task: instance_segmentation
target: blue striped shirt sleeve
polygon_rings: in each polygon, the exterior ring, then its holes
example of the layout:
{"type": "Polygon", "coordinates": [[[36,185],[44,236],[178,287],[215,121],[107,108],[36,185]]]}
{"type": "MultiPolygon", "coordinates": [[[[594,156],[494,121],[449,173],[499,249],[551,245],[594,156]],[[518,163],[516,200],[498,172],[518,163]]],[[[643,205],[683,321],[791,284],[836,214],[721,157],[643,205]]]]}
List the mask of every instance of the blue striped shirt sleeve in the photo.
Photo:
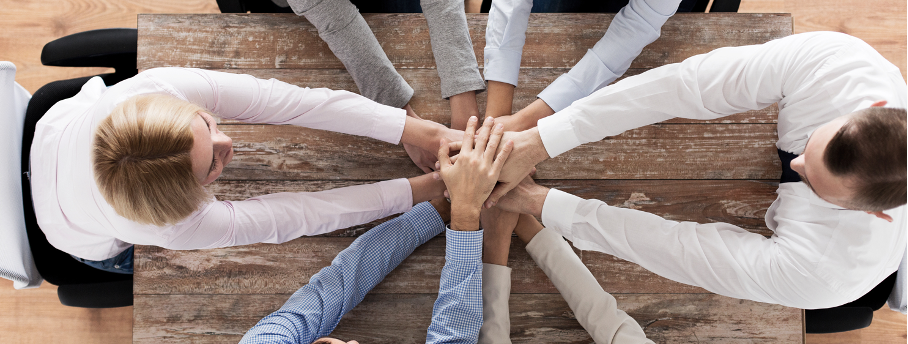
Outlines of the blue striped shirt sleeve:
{"type": "Polygon", "coordinates": [[[456,231],[448,229],[446,233],[446,262],[442,270],[439,293],[433,308],[433,318],[428,330],[426,343],[436,344],[441,343],[476,343],[482,322],[482,249],[483,231],[456,231]]]}
{"type": "Polygon", "coordinates": [[[301,288],[278,310],[264,318],[246,333],[240,343],[247,344],[281,343],[308,344],[331,333],[342,317],[360,302],[367,293],[419,246],[440,233],[445,227],[440,216],[427,201],[413,207],[409,212],[376,227],[359,237],[346,249],[339,253],[330,266],[324,268],[310,278],[310,282],[301,288]]]}

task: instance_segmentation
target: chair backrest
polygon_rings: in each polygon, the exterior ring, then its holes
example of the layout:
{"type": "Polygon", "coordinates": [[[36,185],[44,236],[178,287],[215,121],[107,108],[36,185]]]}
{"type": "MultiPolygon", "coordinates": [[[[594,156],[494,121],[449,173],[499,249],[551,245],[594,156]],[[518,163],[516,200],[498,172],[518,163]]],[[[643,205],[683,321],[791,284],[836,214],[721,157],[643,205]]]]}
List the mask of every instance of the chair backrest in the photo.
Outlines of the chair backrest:
{"type": "Polygon", "coordinates": [[[4,124],[0,129],[0,190],[4,190],[0,195],[0,276],[13,281],[16,289],[38,287],[43,280],[37,270],[29,244],[24,216],[20,170],[23,128],[26,109],[31,96],[27,91],[15,82],[16,66],[10,62],[0,61],[0,116],[4,124]]]}

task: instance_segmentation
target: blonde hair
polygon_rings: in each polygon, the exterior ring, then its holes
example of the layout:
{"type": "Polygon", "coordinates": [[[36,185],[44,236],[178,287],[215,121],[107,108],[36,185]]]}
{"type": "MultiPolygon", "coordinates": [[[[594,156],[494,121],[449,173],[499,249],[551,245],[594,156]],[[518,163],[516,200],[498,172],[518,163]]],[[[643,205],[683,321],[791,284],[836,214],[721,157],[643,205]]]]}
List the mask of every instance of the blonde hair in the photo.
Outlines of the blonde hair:
{"type": "Polygon", "coordinates": [[[207,111],[197,105],[166,95],[153,94],[134,96],[120,104],[99,125],[95,132],[92,150],[92,159],[95,181],[105,199],[119,215],[138,223],[162,226],[174,224],[188,216],[210,197],[193,173],[190,152],[195,141],[190,126],[199,111],[207,111]]]}

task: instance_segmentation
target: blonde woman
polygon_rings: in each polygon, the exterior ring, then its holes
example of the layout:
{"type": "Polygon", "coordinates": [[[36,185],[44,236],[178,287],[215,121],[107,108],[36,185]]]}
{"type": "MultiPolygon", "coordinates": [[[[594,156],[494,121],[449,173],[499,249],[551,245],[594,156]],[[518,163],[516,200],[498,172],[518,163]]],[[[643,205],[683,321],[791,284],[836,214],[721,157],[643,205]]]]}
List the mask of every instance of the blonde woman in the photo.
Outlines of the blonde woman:
{"type": "Polygon", "coordinates": [[[108,88],[99,77],[89,80],[76,96],[59,102],[38,122],[30,153],[30,180],[38,224],[52,245],[87,264],[106,271],[132,273],[132,244],[153,245],[171,249],[203,249],[259,243],[282,243],[301,236],[315,235],[362,223],[409,210],[414,204],[442,196],[444,184],[428,175],[311,193],[281,193],[265,195],[242,201],[217,201],[202,188],[216,179],[233,157],[232,140],[217,128],[215,116],[252,123],[288,124],[369,137],[394,144],[404,143],[423,151],[437,151],[441,137],[452,138],[463,135],[439,124],[410,117],[404,109],[388,107],[347,91],[302,88],[273,79],[265,81],[251,76],[181,68],[151,69],[108,88]]]}

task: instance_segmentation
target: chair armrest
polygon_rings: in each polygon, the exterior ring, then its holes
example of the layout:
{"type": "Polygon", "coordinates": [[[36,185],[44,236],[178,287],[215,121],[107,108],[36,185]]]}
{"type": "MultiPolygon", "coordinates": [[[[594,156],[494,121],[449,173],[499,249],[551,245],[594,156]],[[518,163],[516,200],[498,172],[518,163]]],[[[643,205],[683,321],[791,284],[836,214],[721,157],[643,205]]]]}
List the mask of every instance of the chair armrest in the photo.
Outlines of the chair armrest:
{"type": "Polygon", "coordinates": [[[46,44],[42,50],[41,59],[43,65],[52,66],[85,67],[99,67],[122,68],[134,70],[136,66],[137,42],[137,29],[124,28],[94,30],[77,33],[60,38],[46,44]]]}

